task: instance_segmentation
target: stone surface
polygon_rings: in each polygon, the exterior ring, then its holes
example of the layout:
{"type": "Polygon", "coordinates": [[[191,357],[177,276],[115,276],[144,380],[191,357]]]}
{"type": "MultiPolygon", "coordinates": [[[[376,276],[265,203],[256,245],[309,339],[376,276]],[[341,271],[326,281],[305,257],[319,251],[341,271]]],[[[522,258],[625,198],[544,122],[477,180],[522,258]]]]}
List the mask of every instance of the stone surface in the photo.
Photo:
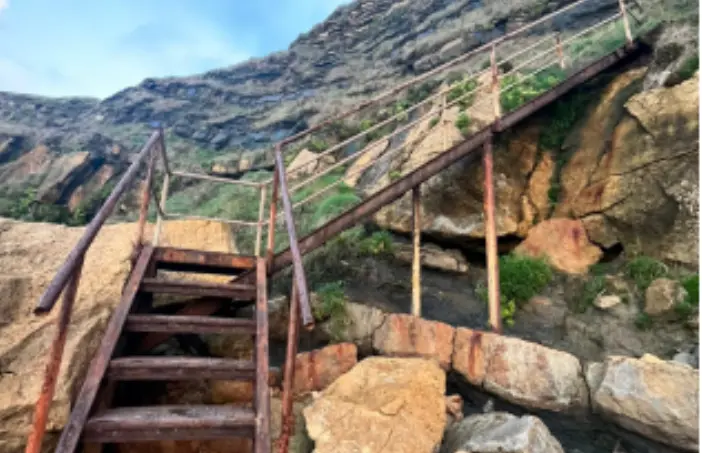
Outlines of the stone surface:
{"type": "MultiPolygon", "coordinates": [[[[58,312],[58,305],[47,317],[36,317],[32,313],[35,304],[85,229],[38,223],[26,223],[0,219],[0,285],[4,290],[0,305],[1,320],[0,325],[0,403],[0,439],[8,443],[22,445],[27,435],[33,409],[42,384],[45,362],[55,330],[54,325],[58,312]]],[[[136,228],[135,224],[107,225],[98,235],[86,256],[53,403],[49,414],[48,431],[54,432],[60,429],[68,419],[70,400],[79,389],[84,374],[101,337],[112,309],[119,300],[130,265],[129,261],[136,228]]],[[[171,239],[180,237],[179,228],[190,231],[183,222],[167,225],[171,239]]],[[[216,237],[207,237],[208,244],[213,245],[216,237]]],[[[151,226],[147,224],[147,234],[152,234],[151,226]]]]}
{"type": "MultiPolygon", "coordinates": [[[[383,324],[386,314],[377,308],[365,304],[350,302],[346,302],[345,307],[346,317],[345,315],[344,324],[339,331],[334,332],[342,341],[354,343],[357,347],[360,354],[369,356],[372,352],[373,333],[383,324]]],[[[327,324],[323,324],[319,327],[326,331],[329,336],[333,335],[329,330],[333,328],[327,324]]]]}
{"type": "Polygon", "coordinates": [[[303,410],[308,433],[315,443],[315,453],[355,453],[360,451],[372,453],[429,453],[440,444],[447,417],[444,398],[445,384],[445,372],[432,361],[416,358],[388,358],[372,357],[364,360],[338,379],[329,387],[308,407],[303,410]]]}
{"type": "Polygon", "coordinates": [[[587,374],[594,410],[623,427],[665,444],[691,451],[697,451],[699,435],[698,430],[699,380],[698,372],[686,365],[663,361],[650,356],[639,359],[617,356],[608,358],[603,364],[598,364],[589,368],[587,374]]]}
{"type": "Polygon", "coordinates": [[[595,306],[603,310],[607,310],[612,308],[622,303],[621,297],[616,295],[599,295],[593,302],[595,306]]]}
{"type": "Polygon", "coordinates": [[[461,453],[465,452],[476,453],[563,453],[563,449],[546,426],[539,418],[529,415],[518,417],[508,413],[500,412],[494,412],[486,414],[473,415],[450,427],[446,433],[440,453],[461,453]]]}
{"type": "Polygon", "coordinates": [[[532,409],[545,409],[555,411],[580,411],[588,409],[588,392],[579,360],[570,354],[519,339],[463,328],[457,328],[453,358],[453,368],[471,383],[510,402],[532,409]]]}
{"type": "Polygon", "coordinates": [[[324,389],[340,376],[354,367],[357,362],[357,346],[352,343],[333,344],[314,351],[299,353],[295,359],[295,377],[292,391],[296,394],[303,394],[324,389]]]}
{"type": "Polygon", "coordinates": [[[327,162],[328,156],[319,157],[317,153],[312,152],[305,148],[299,152],[287,167],[289,178],[294,179],[309,176],[323,168],[327,162]]]}
{"type": "Polygon", "coordinates": [[[455,331],[453,327],[443,323],[431,321],[405,314],[388,314],[383,323],[375,332],[373,336],[373,348],[381,355],[400,357],[422,357],[436,361],[442,368],[446,369],[450,368],[454,336],[455,331]]]}
{"type": "Polygon", "coordinates": [[[645,295],[645,305],[644,310],[646,314],[653,316],[660,316],[670,314],[674,311],[677,305],[685,301],[687,293],[681,283],[675,280],[665,278],[661,278],[653,281],[646,290],[645,295]]]}
{"type": "MultiPolygon", "coordinates": [[[[420,247],[420,261],[423,267],[435,269],[449,272],[468,273],[468,262],[460,251],[456,250],[446,250],[432,244],[428,244],[420,247]]],[[[404,262],[411,264],[413,261],[413,248],[411,244],[394,244],[393,251],[395,257],[404,262]]]]}
{"type": "Polygon", "coordinates": [[[545,258],[553,268],[566,273],[579,274],[586,273],[591,265],[597,263],[604,254],[601,249],[589,241],[584,227],[581,221],[561,218],[557,218],[544,221],[532,228],[524,241],[515,249],[516,253],[537,258],[545,258]]]}

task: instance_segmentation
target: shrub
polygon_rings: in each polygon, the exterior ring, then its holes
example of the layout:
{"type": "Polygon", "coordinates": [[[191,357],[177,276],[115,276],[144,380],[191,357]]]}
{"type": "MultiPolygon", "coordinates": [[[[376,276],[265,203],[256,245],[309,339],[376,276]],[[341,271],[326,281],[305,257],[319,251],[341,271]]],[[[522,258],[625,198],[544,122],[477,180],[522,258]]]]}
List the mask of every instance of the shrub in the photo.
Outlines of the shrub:
{"type": "Polygon", "coordinates": [[[347,323],[346,308],[346,298],[344,292],[343,282],[339,281],[321,285],[316,291],[318,302],[313,308],[313,315],[317,321],[328,321],[329,331],[333,341],[341,341],[344,330],[347,323]]]}
{"type": "Polygon", "coordinates": [[[502,90],[500,96],[501,105],[504,112],[509,112],[542,94],[565,79],[565,72],[558,67],[550,67],[527,79],[520,81],[516,75],[508,75],[501,79],[501,84],[502,90]]]}
{"type": "Polygon", "coordinates": [[[546,262],[542,259],[538,259],[522,256],[515,254],[511,254],[500,257],[499,263],[500,281],[500,289],[501,295],[505,297],[507,301],[513,300],[518,304],[523,304],[543,290],[553,278],[552,270],[546,262]]]}
{"type": "Polygon", "coordinates": [[[645,291],[655,279],[665,277],[668,273],[667,267],[661,262],[649,257],[641,256],[633,259],[626,265],[625,270],[627,274],[636,284],[640,291],[645,291]]]}
{"type": "Polygon", "coordinates": [[[435,127],[438,123],[439,122],[439,118],[437,117],[435,117],[431,119],[429,123],[429,128],[431,129],[435,127]]]}
{"type": "Polygon", "coordinates": [[[359,247],[360,253],[364,255],[374,256],[391,253],[393,250],[393,246],[392,237],[390,233],[386,231],[376,231],[368,237],[361,240],[359,247]]]}
{"type": "Polygon", "coordinates": [[[635,319],[634,323],[636,327],[640,330],[647,330],[651,328],[653,324],[653,322],[651,318],[648,314],[644,313],[639,313],[635,319]]]}
{"type": "Polygon", "coordinates": [[[681,282],[687,293],[687,297],[686,302],[691,305],[697,307],[699,304],[699,276],[700,275],[697,274],[684,278],[681,282]]]}
{"type": "Polygon", "coordinates": [[[328,197],[319,203],[312,217],[312,223],[316,226],[320,225],[332,218],[344,212],[360,201],[360,198],[355,193],[341,192],[328,197]]]}
{"type": "Polygon", "coordinates": [[[698,69],[699,65],[699,59],[698,55],[693,55],[695,56],[690,57],[683,62],[678,71],[678,77],[681,82],[686,80],[692,77],[698,69]]]}
{"type": "Polygon", "coordinates": [[[309,140],[307,145],[310,151],[315,152],[321,152],[329,148],[328,144],[323,138],[313,137],[309,140]]]}
{"type": "Polygon", "coordinates": [[[583,289],[583,293],[580,302],[576,307],[576,312],[582,313],[586,311],[588,307],[592,305],[598,296],[605,288],[606,281],[604,276],[598,275],[587,281],[583,289]]]}
{"type": "MultiPolygon", "coordinates": [[[[516,313],[517,305],[513,299],[508,300],[502,293],[500,296],[500,314],[503,324],[509,327],[513,326],[515,322],[514,317],[516,313]]],[[[486,303],[489,301],[488,292],[487,288],[481,284],[475,289],[476,296],[486,303]]]]}
{"type": "Polygon", "coordinates": [[[465,112],[461,112],[455,122],[455,125],[464,136],[468,135],[469,132],[468,129],[471,123],[471,120],[465,112]]]}

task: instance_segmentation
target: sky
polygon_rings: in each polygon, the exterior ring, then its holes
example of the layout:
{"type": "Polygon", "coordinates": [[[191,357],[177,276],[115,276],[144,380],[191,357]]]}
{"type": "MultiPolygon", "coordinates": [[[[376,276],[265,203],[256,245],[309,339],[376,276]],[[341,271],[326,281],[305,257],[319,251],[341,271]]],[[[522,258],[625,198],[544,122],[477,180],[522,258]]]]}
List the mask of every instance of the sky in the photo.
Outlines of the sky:
{"type": "Polygon", "coordinates": [[[341,4],[347,4],[350,0],[0,0],[0,90],[52,96],[87,96],[103,98],[129,86],[137,84],[147,77],[157,77],[189,75],[232,65],[250,58],[285,49],[297,36],[323,20],[341,4]]]}

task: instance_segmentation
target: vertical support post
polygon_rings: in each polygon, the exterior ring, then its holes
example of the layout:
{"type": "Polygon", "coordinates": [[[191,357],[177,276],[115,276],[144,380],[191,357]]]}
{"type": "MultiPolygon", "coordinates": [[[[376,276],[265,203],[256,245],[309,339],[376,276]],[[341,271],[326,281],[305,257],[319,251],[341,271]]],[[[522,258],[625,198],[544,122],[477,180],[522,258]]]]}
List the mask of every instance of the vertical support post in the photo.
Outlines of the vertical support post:
{"type": "Polygon", "coordinates": [[[47,365],[45,369],[44,380],[40,395],[35,406],[31,431],[25,449],[25,453],[37,453],[41,452],[42,441],[45,433],[49,412],[53,398],[60,369],[73,307],[79,283],[84,257],[79,258],[65,289],[60,313],[57,324],[57,329],[52,342],[47,365]]]}
{"type": "Polygon", "coordinates": [[[494,210],[495,204],[493,186],[493,158],[492,137],[484,143],[483,161],[484,169],[484,210],[486,253],[488,285],[489,321],[492,331],[500,333],[502,330],[500,307],[499,280],[499,274],[497,250],[497,245],[494,210]]]}
{"type": "Polygon", "coordinates": [[[496,47],[493,43],[490,58],[492,78],[491,86],[493,97],[494,117],[496,122],[501,116],[500,91],[499,73],[496,60],[496,47]]]}
{"type": "Polygon", "coordinates": [[[264,215],[266,195],[266,185],[261,183],[260,188],[260,197],[259,212],[257,230],[256,234],[255,251],[255,256],[260,258],[261,252],[262,235],[264,220],[264,215]]]}
{"type": "Polygon", "coordinates": [[[287,338],[286,357],[284,367],[284,373],[282,399],[281,434],[278,441],[278,453],[287,453],[289,446],[289,440],[292,434],[292,427],[294,422],[293,413],[293,388],[295,369],[295,361],[297,353],[300,320],[299,297],[296,284],[293,278],[293,284],[290,299],[288,331],[287,338]]]}
{"type": "Polygon", "coordinates": [[[135,252],[133,261],[135,262],[138,255],[138,250],[141,246],[143,242],[144,231],[147,218],[149,205],[151,196],[151,188],[153,177],[153,173],[156,155],[153,148],[150,151],[150,155],[149,162],[145,179],[145,183],[142,190],[136,240],[134,247],[135,252]]]}
{"type": "Polygon", "coordinates": [[[565,61],[562,43],[560,33],[556,33],[555,40],[556,38],[556,45],[557,53],[559,60],[559,64],[561,69],[564,70],[566,66],[565,65],[565,61]]]}
{"type": "Polygon", "coordinates": [[[274,171],[272,186],[272,192],[269,210],[269,223],[266,262],[269,271],[272,265],[275,251],[275,235],[277,212],[277,205],[279,194],[279,185],[278,172],[274,171]]]}
{"type": "Polygon", "coordinates": [[[161,194],[161,198],[159,204],[161,208],[157,218],[157,223],[154,234],[153,245],[154,247],[158,246],[163,224],[163,217],[161,216],[161,212],[166,213],[166,203],[169,190],[170,178],[170,173],[166,172],[164,176],[164,180],[161,194]]]}
{"type": "Polygon", "coordinates": [[[264,258],[257,258],[257,267],[256,272],[257,276],[256,323],[256,348],[255,352],[256,368],[255,398],[256,418],[256,431],[254,445],[255,453],[270,453],[271,449],[270,440],[270,405],[268,375],[269,371],[269,346],[268,342],[269,330],[268,321],[267,272],[264,258]]]}
{"type": "Polygon", "coordinates": [[[628,18],[628,17],[624,0],[619,0],[619,6],[626,37],[629,46],[633,45],[633,39],[628,18]]]}
{"type": "Polygon", "coordinates": [[[420,186],[417,186],[412,189],[413,223],[413,250],[412,273],[412,316],[421,317],[421,281],[420,277],[421,267],[420,244],[421,238],[421,219],[420,186]]]}

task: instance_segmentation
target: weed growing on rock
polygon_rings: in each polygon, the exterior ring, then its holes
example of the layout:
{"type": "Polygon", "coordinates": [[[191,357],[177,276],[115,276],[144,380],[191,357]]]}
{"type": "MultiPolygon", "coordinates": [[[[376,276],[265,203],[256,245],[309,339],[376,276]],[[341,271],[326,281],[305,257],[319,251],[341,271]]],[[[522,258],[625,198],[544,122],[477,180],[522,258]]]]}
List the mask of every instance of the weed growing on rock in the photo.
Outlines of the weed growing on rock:
{"type": "Polygon", "coordinates": [[[392,235],[387,231],[376,231],[368,237],[361,240],[359,244],[359,250],[362,255],[371,256],[375,256],[392,253],[393,249],[392,235]]]}
{"type": "Polygon", "coordinates": [[[639,313],[635,319],[634,323],[636,327],[640,330],[649,330],[653,325],[653,321],[649,315],[645,313],[639,313]]]}
{"type": "MultiPolygon", "coordinates": [[[[502,293],[500,296],[500,313],[503,324],[509,327],[513,326],[515,322],[514,317],[516,313],[517,305],[513,299],[509,301],[502,293]]],[[[488,290],[483,284],[479,284],[475,290],[476,296],[484,302],[488,304],[488,290]]]]}
{"type": "Polygon", "coordinates": [[[316,291],[317,299],[317,303],[313,307],[313,315],[317,321],[326,321],[333,341],[337,342],[342,340],[345,327],[347,323],[346,308],[346,298],[345,296],[343,282],[338,281],[321,285],[316,291]]]}
{"type": "Polygon", "coordinates": [[[317,207],[312,217],[312,223],[316,226],[320,226],[331,218],[335,217],[349,209],[361,200],[355,193],[341,192],[325,198],[317,207]]]}
{"type": "Polygon", "coordinates": [[[515,109],[550,89],[566,78],[565,72],[556,66],[546,69],[529,78],[520,79],[520,75],[512,74],[506,76],[501,79],[501,84],[502,90],[500,96],[501,105],[504,112],[509,112],[515,109]]]}
{"type": "Polygon", "coordinates": [[[690,57],[683,62],[678,71],[678,77],[681,82],[686,80],[692,77],[698,69],[699,65],[699,59],[698,55],[693,55],[695,56],[690,57]]]}
{"type": "Polygon", "coordinates": [[[552,280],[553,274],[551,269],[545,260],[522,256],[515,254],[511,254],[500,257],[499,261],[500,283],[500,291],[507,301],[513,300],[518,304],[526,303],[530,299],[541,292],[552,280]]]}
{"type": "Polygon", "coordinates": [[[471,123],[471,120],[465,112],[461,112],[455,122],[455,125],[464,136],[466,136],[470,133],[468,129],[471,123]]]}
{"type": "Polygon", "coordinates": [[[639,290],[643,292],[646,290],[655,279],[664,277],[668,275],[668,268],[661,262],[652,258],[644,256],[633,258],[633,259],[627,263],[625,270],[627,274],[636,284],[639,290]]]}
{"type": "Polygon", "coordinates": [[[696,275],[689,276],[683,279],[681,282],[687,293],[686,302],[695,307],[699,306],[699,274],[694,274],[696,275]]]}
{"type": "Polygon", "coordinates": [[[438,123],[439,122],[439,118],[437,117],[435,117],[431,119],[429,123],[429,128],[431,129],[435,127],[438,123]]]}
{"type": "Polygon", "coordinates": [[[606,280],[604,276],[598,275],[587,281],[584,287],[582,297],[580,303],[576,307],[576,311],[579,313],[584,313],[588,307],[592,306],[594,302],[602,291],[605,289],[606,280]]]}

